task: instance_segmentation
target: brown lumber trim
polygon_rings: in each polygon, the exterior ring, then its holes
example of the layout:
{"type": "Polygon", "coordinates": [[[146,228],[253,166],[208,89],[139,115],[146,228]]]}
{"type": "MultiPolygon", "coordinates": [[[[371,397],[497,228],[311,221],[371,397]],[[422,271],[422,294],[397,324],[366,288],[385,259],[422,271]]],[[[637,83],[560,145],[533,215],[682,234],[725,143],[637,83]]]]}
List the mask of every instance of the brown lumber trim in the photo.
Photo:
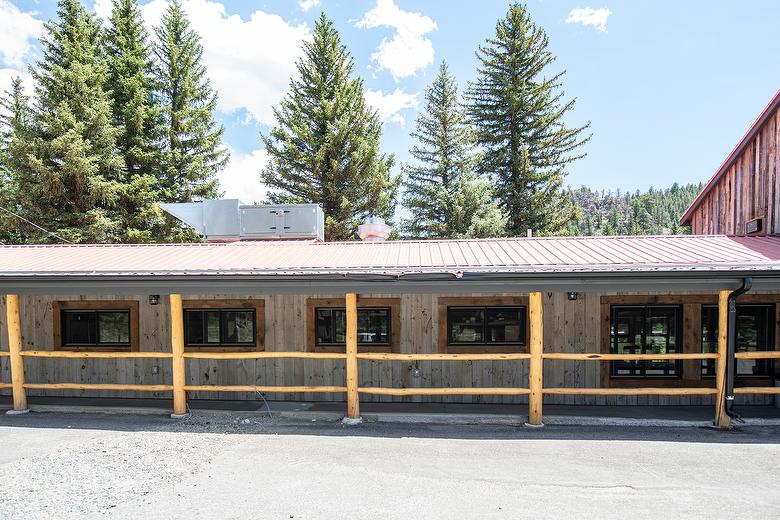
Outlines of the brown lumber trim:
{"type": "Polygon", "coordinates": [[[442,353],[420,354],[377,353],[358,353],[357,358],[368,360],[409,361],[444,360],[460,360],[464,361],[485,360],[499,361],[502,360],[526,360],[531,358],[530,354],[526,353],[478,354],[462,354],[442,353]]]}
{"type": "Polygon", "coordinates": [[[320,359],[346,359],[346,353],[327,353],[300,351],[266,351],[264,352],[185,352],[183,357],[190,359],[208,359],[215,360],[234,359],[238,360],[243,359],[291,358],[320,359]]]}
{"type": "MultiPolygon", "coordinates": [[[[357,308],[389,307],[391,311],[391,333],[389,345],[358,345],[358,352],[400,352],[401,312],[401,299],[397,297],[361,297],[357,308]]],[[[346,298],[306,298],[306,349],[310,352],[344,352],[344,347],[336,345],[316,346],[316,330],[315,309],[331,307],[340,308],[346,308],[346,298]]]]}
{"type": "Polygon", "coordinates": [[[661,360],[663,359],[674,360],[718,359],[718,354],[712,353],[698,353],[654,354],[599,354],[577,353],[545,353],[542,358],[547,359],[568,360],[583,361],[606,361],[623,360],[627,361],[636,360],[661,360]]]}
{"type": "Polygon", "coordinates": [[[780,394],[780,387],[739,387],[734,389],[735,394],[780,394]]]}
{"type": "Polygon", "coordinates": [[[94,358],[111,359],[137,359],[141,358],[156,359],[167,359],[172,357],[172,354],[168,352],[153,352],[149,351],[141,352],[118,352],[96,351],[39,351],[33,350],[31,351],[22,351],[20,354],[25,357],[71,358],[76,359],[94,358]]]}
{"type": "Polygon", "coordinates": [[[245,351],[249,350],[260,351],[264,351],[265,325],[265,299],[257,299],[250,298],[246,299],[198,299],[182,300],[183,312],[187,310],[212,309],[255,309],[255,347],[230,345],[223,346],[219,345],[206,345],[202,346],[198,345],[191,346],[185,344],[185,350],[196,349],[200,352],[211,351],[219,352],[232,351],[245,351]]]}
{"type": "Polygon", "coordinates": [[[257,392],[280,393],[305,393],[309,392],[324,393],[343,393],[347,391],[346,387],[340,386],[265,386],[243,385],[188,385],[183,388],[187,391],[196,392],[214,391],[217,392],[257,392]]]}
{"type": "Polygon", "coordinates": [[[780,351],[758,351],[756,352],[738,352],[734,354],[737,359],[780,359],[780,351]]]}
{"type": "Polygon", "coordinates": [[[642,388],[545,388],[542,392],[546,395],[560,394],[603,395],[707,395],[714,394],[718,391],[713,388],[666,388],[644,387],[642,388]]]}
{"type": "Polygon", "coordinates": [[[135,352],[139,351],[139,302],[135,300],[65,300],[52,302],[53,346],[53,350],[82,351],[126,351],[135,352]],[[62,310],[125,310],[129,312],[130,340],[128,344],[104,345],[63,345],[62,333],[62,310]]]}
{"type": "Polygon", "coordinates": [[[470,297],[439,297],[437,302],[438,310],[438,344],[440,353],[450,352],[455,353],[495,353],[518,352],[529,352],[528,346],[530,325],[530,319],[528,310],[529,296],[472,296],[470,297]],[[447,307],[458,307],[481,306],[520,306],[526,308],[526,316],[525,337],[522,344],[514,345],[448,345],[447,322],[447,307]]]}
{"type": "Polygon", "coordinates": [[[530,390],[526,388],[506,388],[500,387],[496,388],[492,387],[474,388],[403,388],[369,387],[360,387],[358,391],[365,394],[398,396],[415,395],[526,395],[530,394],[530,390]]]}
{"type": "Polygon", "coordinates": [[[152,392],[161,391],[170,391],[174,388],[170,385],[150,385],[128,384],[96,384],[74,383],[30,383],[23,386],[28,389],[64,389],[87,390],[101,390],[124,391],[148,391],[152,392]]]}

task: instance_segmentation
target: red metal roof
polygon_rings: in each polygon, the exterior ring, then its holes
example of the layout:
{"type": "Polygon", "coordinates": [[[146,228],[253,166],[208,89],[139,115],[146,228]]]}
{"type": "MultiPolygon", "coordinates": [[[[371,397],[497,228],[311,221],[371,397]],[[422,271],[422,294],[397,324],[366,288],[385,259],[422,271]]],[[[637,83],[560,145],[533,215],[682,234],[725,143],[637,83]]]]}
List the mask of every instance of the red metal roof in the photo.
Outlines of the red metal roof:
{"type": "Polygon", "coordinates": [[[702,236],[570,237],[368,242],[254,242],[187,244],[121,245],[37,245],[0,247],[0,278],[18,276],[51,276],[216,275],[236,275],[259,274],[272,276],[353,273],[398,274],[422,272],[495,272],[528,273],[631,271],[635,272],[676,271],[780,270],[780,237],[731,237],[710,235],[702,236]]]}
{"type": "Polygon", "coordinates": [[[772,99],[747,131],[743,137],[724,161],[683,214],[680,220],[680,225],[688,225],[695,210],[721,178],[729,169],[745,148],[754,138],[756,134],[763,126],[767,120],[780,106],[780,91],[779,89],[772,99]]]}

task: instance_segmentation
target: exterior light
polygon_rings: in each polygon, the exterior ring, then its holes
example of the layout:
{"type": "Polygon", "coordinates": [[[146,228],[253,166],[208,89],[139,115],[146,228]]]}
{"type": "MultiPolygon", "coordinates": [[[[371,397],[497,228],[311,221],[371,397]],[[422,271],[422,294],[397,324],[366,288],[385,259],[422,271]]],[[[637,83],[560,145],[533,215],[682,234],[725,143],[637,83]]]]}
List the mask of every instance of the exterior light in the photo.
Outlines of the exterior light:
{"type": "Polygon", "coordinates": [[[578,299],[578,294],[579,293],[571,291],[573,292],[568,292],[567,295],[568,300],[573,301],[578,299]]]}
{"type": "Polygon", "coordinates": [[[160,295],[149,295],[148,297],[148,301],[150,305],[159,305],[160,295]]]}

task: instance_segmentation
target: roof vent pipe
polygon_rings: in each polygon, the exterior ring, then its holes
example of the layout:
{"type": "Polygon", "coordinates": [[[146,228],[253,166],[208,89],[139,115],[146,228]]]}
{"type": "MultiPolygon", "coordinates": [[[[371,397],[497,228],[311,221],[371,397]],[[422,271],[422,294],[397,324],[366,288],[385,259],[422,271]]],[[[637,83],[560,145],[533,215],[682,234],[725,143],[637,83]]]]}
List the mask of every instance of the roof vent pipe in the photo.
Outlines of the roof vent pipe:
{"type": "Polygon", "coordinates": [[[388,239],[390,235],[390,228],[382,218],[370,216],[372,217],[367,217],[364,223],[358,226],[358,235],[362,241],[384,241],[388,239]]]}

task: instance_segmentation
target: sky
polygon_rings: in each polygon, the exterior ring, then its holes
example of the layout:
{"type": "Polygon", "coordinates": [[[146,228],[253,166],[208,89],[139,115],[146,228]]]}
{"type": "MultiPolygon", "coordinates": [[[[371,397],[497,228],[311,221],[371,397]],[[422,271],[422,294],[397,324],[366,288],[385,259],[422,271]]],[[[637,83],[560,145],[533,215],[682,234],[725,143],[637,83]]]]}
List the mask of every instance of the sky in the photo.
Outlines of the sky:
{"type": "MultiPolygon", "coordinates": [[[[621,192],[669,187],[672,183],[705,182],[715,171],[780,86],[780,57],[775,38],[780,17],[780,3],[774,0],[742,2],[724,1],[573,1],[530,0],[526,3],[533,20],[548,33],[550,50],[557,58],[548,73],[566,71],[561,83],[567,99],[576,98],[575,109],[566,116],[568,125],[591,124],[592,139],[583,147],[588,156],[570,165],[566,184],[621,192]]],[[[333,20],[354,60],[354,73],[363,78],[367,101],[376,108],[384,123],[382,152],[396,155],[395,169],[408,160],[416,118],[423,105],[424,90],[434,78],[440,62],[446,60],[462,91],[475,79],[478,65],[475,50],[494,34],[496,21],[507,13],[508,2],[491,0],[184,0],[185,8],[202,39],[205,63],[213,86],[219,93],[218,117],[225,127],[225,141],[232,159],[220,176],[223,195],[257,203],[266,195],[258,175],[267,159],[260,136],[274,126],[273,108],[283,99],[305,40],[322,10],[333,20]]],[[[0,88],[6,90],[12,76],[22,75],[29,90],[33,90],[27,68],[41,57],[38,41],[44,22],[55,15],[55,0],[0,0],[0,88]]],[[[139,0],[144,18],[150,28],[157,24],[168,0],[139,0]]],[[[87,7],[105,19],[110,12],[111,0],[82,0],[87,7]]]]}

